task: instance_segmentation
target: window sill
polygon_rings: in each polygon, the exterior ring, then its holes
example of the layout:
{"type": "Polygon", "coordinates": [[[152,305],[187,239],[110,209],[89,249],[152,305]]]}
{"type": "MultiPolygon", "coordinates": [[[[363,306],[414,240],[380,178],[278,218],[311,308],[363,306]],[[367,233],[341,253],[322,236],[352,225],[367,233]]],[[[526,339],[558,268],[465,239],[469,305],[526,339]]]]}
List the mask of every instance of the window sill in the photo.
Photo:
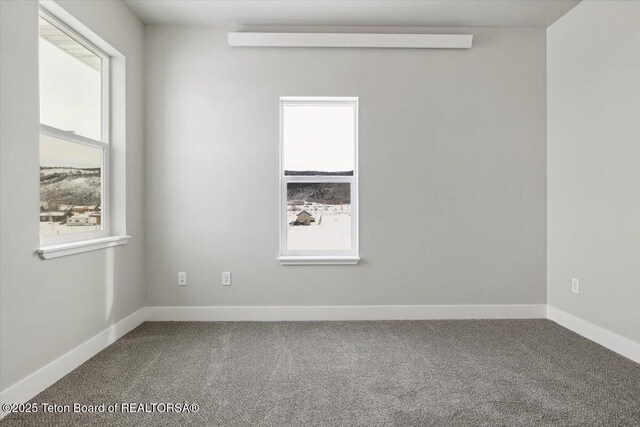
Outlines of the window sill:
{"type": "Polygon", "coordinates": [[[57,244],[49,245],[40,247],[36,252],[41,259],[46,260],[71,255],[122,245],[126,244],[130,238],[130,236],[109,236],[109,237],[57,244]]]}
{"type": "Polygon", "coordinates": [[[359,263],[361,259],[356,256],[342,256],[338,257],[324,256],[280,256],[278,259],[282,265],[355,265],[359,263]]]}

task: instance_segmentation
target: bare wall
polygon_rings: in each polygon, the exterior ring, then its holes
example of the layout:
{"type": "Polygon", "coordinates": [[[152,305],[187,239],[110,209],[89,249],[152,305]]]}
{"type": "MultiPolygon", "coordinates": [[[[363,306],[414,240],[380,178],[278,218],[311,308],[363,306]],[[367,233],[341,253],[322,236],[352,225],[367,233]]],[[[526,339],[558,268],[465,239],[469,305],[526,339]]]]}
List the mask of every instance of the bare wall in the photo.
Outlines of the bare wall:
{"type": "Polygon", "coordinates": [[[546,265],[546,148],[545,29],[462,29],[476,35],[472,50],[287,49],[231,48],[226,45],[226,31],[202,27],[146,26],[147,101],[146,204],[148,305],[152,306],[267,305],[490,304],[545,304],[546,265]],[[360,97],[360,241],[362,264],[355,266],[280,266],[278,260],[278,99],[283,95],[360,97]],[[233,286],[224,288],[219,284],[221,271],[233,272],[233,286]],[[176,272],[188,271],[189,286],[178,288],[176,272]]]}
{"type": "Polygon", "coordinates": [[[35,253],[39,245],[39,171],[38,38],[38,5],[37,1],[0,1],[1,32],[0,89],[2,93],[0,113],[1,128],[0,183],[0,252],[1,341],[0,350],[1,376],[0,389],[4,390],[145,305],[143,199],[143,102],[144,50],[143,24],[120,2],[86,1],[58,1],[62,7],[126,57],[126,132],[127,142],[125,167],[127,192],[126,201],[127,231],[133,238],[124,246],[45,261],[40,260],[35,253]]]}
{"type": "Polygon", "coordinates": [[[640,343],[640,36],[638,29],[640,18],[640,3],[621,1],[591,1],[581,3],[547,30],[548,108],[548,305],[559,309],[640,343]],[[580,295],[571,292],[571,278],[578,278],[581,282],[580,295]]]}

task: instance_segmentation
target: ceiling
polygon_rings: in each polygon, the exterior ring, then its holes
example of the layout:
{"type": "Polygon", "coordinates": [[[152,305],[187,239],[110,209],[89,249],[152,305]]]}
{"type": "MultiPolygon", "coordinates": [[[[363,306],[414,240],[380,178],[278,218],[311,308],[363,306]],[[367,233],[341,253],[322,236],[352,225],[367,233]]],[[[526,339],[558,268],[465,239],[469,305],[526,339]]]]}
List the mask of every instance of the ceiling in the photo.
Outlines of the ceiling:
{"type": "Polygon", "coordinates": [[[576,0],[412,0],[361,1],[357,0],[235,0],[125,0],[125,2],[145,24],[190,24],[240,28],[244,27],[279,26],[374,26],[397,27],[547,27],[580,2],[576,0]]]}

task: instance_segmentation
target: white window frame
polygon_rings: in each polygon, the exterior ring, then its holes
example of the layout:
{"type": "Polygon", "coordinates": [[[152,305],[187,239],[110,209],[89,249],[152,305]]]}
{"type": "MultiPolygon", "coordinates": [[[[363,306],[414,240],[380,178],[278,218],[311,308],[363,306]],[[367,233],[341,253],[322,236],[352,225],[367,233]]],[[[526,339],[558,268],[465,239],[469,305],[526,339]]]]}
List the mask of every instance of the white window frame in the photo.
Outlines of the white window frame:
{"type": "Polygon", "coordinates": [[[278,259],[284,265],[356,264],[360,261],[359,254],[359,247],[358,214],[359,210],[358,193],[358,97],[295,97],[288,96],[280,98],[280,126],[279,149],[279,247],[280,255],[278,259]],[[353,176],[285,176],[284,163],[284,141],[283,137],[284,107],[293,105],[332,106],[342,106],[346,105],[353,106],[354,116],[354,165],[353,176]],[[351,187],[351,250],[347,251],[337,250],[287,250],[287,233],[288,229],[287,216],[287,183],[349,183],[351,187]]]}
{"type": "MultiPolygon", "coordinates": [[[[110,120],[110,80],[109,76],[110,66],[110,57],[44,8],[40,7],[39,15],[48,22],[90,51],[101,58],[101,140],[97,140],[76,134],[72,132],[40,123],[40,133],[49,136],[70,142],[102,149],[103,157],[101,172],[101,220],[102,230],[98,231],[71,233],[52,236],[40,236],[40,246],[49,246],[86,241],[91,242],[110,236],[110,191],[109,187],[110,177],[110,146],[109,142],[110,120]]],[[[41,256],[43,251],[39,250],[41,256]]]]}

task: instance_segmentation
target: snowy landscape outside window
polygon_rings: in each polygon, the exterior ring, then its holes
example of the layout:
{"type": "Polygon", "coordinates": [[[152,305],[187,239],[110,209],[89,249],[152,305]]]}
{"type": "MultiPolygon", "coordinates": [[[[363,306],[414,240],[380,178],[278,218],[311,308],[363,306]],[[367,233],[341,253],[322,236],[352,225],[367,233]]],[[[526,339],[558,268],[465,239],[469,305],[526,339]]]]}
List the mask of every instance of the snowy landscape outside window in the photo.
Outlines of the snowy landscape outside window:
{"type": "Polygon", "coordinates": [[[351,97],[283,97],[280,101],[280,180],[281,184],[280,221],[280,260],[296,262],[304,259],[310,263],[338,263],[342,260],[358,260],[357,176],[358,99],[351,97]]]}
{"type": "Polygon", "coordinates": [[[91,239],[108,236],[108,172],[109,156],[108,133],[109,128],[108,111],[108,73],[109,67],[108,56],[72,31],[54,17],[41,9],[39,20],[40,159],[40,241],[47,244],[91,239]]]}

